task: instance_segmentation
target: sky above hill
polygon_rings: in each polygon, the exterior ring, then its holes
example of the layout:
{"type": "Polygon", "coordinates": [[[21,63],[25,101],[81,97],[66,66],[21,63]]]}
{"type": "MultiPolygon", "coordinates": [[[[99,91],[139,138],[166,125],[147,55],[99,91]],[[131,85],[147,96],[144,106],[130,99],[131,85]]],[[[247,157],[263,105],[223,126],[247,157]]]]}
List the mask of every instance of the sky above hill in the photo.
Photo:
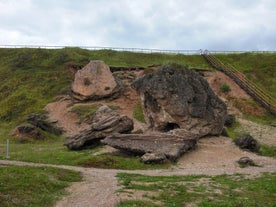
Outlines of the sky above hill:
{"type": "Polygon", "coordinates": [[[276,50],[276,0],[271,0],[0,0],[0,45],[12,44],[45,45],[88,46],[132,47],[141,48],[176,49],[198,49],[221,50],[276,50]]]}

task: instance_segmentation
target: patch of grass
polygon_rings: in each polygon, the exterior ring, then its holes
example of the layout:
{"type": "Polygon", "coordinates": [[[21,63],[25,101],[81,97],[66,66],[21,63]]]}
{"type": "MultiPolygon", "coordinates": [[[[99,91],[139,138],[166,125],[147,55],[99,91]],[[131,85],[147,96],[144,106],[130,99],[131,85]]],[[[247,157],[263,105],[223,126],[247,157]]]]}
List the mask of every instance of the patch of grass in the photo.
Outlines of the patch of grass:
{"type": "Polygon", "coordinates": [[[93,116],[100,106],[101,105],[95,104],[91,104],[93,105],[76,105],[72,107],[70,111],[77,114],[78,115],[80,119],[80,123],[82,122],[91,123],[92,119],[93,116]]]}
{"type": "Polygon", "coordinates": [[[145,123],[145,120],[143,110],[141,104],[141,102],[139,102],[135,105],[133,113],[133,117],[137,120],[143,123],[145,123]]]}
{"type": "MultiPolygon", "coordinates": [[[[20,144],[11,140],[10,145],[10,159],[14,160],[30,162],[39,163],[51,164],[76,166],[91,167],[111,169],[124,169],[128,170],[147,169],[158,169],[167,168],[171,163],[163,164],[145,164],[140,161],[140,157],[130,156],[119,156],[110,154],[92,155],[102,149],[102,145],[99,146],[93,149],[86,149],[77,151],[73,151],[68,149],[63,144],[64,142],[60,139],[55,140],[43,141],[34,141],[30,143],[20,144]]],[[[5,148],[6,146],[6,141],[0,142],[0,149],[4,149],[0,151],[0,159],[5,159],[6,153],[5,148]]]]}
{"type": "Polygon", "coordinates": [[[12,206],[17,207],[38,206],[36,207],[50,206],[54,205],[61,197],[61,196],[66,194],[65,189],[72,182],[77,182],[81,180],[80,173],[78,172],[62,169],[47,167],[4,166],[2,166],[0,176],[0,207],[8,207],[12,206]]]}
{"type": "MultiPolygon", "coordinates": [[[[147,201],[142,200],[125,201],[120,202],[116,207],[127,206],[135,206],[144,201],[145,205],[150,204],[157,206],[184,206],[188,204],[192,204],[198,206],[241,206],[245,207],[258,206],[274,206],[274,198],[276,194],[276,188],[273,184],[276,180],[276,173],[272,173],[270,174],[266,173],[256,178],[247,178],[243,175],[231,175],[209,176],[202,175],[190,176],[150,176],[135,174],[119,173],[117,176],[124,193],[134,191],[147,191],[147,201]]],[[[129,195],[131,198],[131,193],[129,195]]]]}
{"type": "Polygon", "coordinates": [[[226,93],[230,92],[231,90],[230,86],[228,85],[229,84],[223,83],[220,88],[221,92],[226,93]]]}
{"type": "MultiPolygon", "coordinates": [[[[13,160],[23,161],[30,162],[39,163],[52,164],[69,165],[78,166],[80,162],[82,162],[90,159],[93,153],[94,153],[101,149],[100,146],[94,149],[89,149],[78,151],[73,151],[69,150],[63,145],[65,140],[59,139],[58,140],[42,141],[35,141],[30,143],[22,144],[17,143],[11,140],[10,145],[10,159],[13,160]]],[[[5,151],[0,154],[0,159],[5,159],[5,151]]],[[[5,150],[5,140],[3,141],[0,146],[2,145],[5,150]]]]}
{"type": "Polygon", "coordinates": [[[265,145],[261,145],[260,151],[258,153],[259,155],[271,157],[276,158],[276,148],[274,147],[269,146],[265,145]]]}

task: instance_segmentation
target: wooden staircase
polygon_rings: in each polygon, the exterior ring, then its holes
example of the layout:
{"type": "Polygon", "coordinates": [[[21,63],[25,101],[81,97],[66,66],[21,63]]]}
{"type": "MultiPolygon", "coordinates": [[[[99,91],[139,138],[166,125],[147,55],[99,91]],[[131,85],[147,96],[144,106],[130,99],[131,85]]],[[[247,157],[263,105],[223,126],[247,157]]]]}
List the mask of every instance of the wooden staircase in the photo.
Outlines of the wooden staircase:
{"type": "Polygon", "coordinates": [[[204,51],[204,53],[202,53],[202,55],[212,67],[220,71],[221,71],[227,75],[233,80],[244,90],[256,101],[262,105],[269,112],[274,115],[276,115],[276,99],[272,97],[266,92],[259,87],[254,83],[248,79],[245,75],[236,69],[231,65],[226,63],[222,63],[219,59],[212,55],[207,51],[204,51]]]}

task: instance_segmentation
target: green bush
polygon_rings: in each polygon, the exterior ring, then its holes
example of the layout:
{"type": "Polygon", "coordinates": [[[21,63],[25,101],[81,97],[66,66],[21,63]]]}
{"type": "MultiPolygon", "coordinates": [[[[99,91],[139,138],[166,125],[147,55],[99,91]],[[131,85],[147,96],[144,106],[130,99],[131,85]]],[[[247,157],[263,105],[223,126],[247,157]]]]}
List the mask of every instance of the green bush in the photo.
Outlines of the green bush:
{"type": "Polygon", "coordinates": [[[225,83],[223,83],[220,88],[220,89],[223,93],[227,93],[231,91],[231,90],[230,86],[225,83]]]}

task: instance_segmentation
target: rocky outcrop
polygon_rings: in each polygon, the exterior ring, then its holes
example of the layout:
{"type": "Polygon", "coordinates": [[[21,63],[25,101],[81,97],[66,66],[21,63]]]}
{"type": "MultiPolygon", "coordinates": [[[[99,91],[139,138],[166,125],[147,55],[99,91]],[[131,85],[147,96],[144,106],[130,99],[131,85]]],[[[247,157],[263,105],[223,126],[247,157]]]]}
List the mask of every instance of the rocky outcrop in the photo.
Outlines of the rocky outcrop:
{"type": "Polygon", "coordinates": [[[79,133],[68,138],[65,144],[69,149],[74,150],[78,150],[86,147],[91,146],[99,142],[99,140],[104,138],[115,133],[130,133],[133,129],[133,120],[126,116],[121,116],[117,111],[113,110],[106,106],[101,106],[96,112],[92,119],[92,123],[89,128],[84,130],[79,133]]]}
{"type": "Polygon", "coordinates": [[[108,65],[107,65],[102,61],[96,60],[98,61],[92,61],[83,68],[76,72],[74,81],[71,88],[73,97],[78,100],[84,101],[85,100],[95,100],[110,97],[116,98],[119,95],[122,89],[122,85],[119,80],[115,79],[112,74],[108,65]]]}
{"type": "Polygon", "coordinates": [[[258,152],[260,149],[260,145],[251,135],[247,134],[245,135],[244,135],[238,138],[234,141],[236,145],[240,147],[242,149],[246,149],[252,152],[258,152]]]}
{"type": "Polygon", "coordinates": [[[55,134],[56,135],[61,135],[63,131],[54,124],[56,123],[53,123],[47,120],[48,118],[48,117],[44,115],[35,114],[31,114],[27,117],[26,122],[27,122],[32,125],[43,130],[44,131],[55,134]]]}
{"type": "Polygon", "coordinates": [[[102,142],[120,150],[137,155],[142,155],[142,161],[146,163],[153,162],[161,162],[167,159],[172,161],[176,161],[183,153],[195,147],[197,140],[195,137],[181,137],[173,135],[166,133],[160,133],[156,134],[115,134],[105,138],[102,142]]]}
{"type": "Polygon", "coordinates": [[[161,69],[136,80],[131,86],[137,91],[140,96],[142,101],[142,105],[146,121],[150,128],[164,132],[177,129],[177,134],[181,135],[182,132],[186,133],[189,132],[201,137],[207,135],[219,135],[222,131],[225,120],[227,108],[224,102],[217,97],[205,79],[196,73],[181,66],[173,65],[164,65],[161,69]]]}
{"type": "Polygon", "coordinates": [[[56,123],[49,121],[47,116],[46,115],[38,114],[30,114],[27,118],[24,123],[21,124],[14,129],[12,133],[15,137],[17,141],[22,142],[26,142],[34,140],[45,140],[47,139],[49,134],[61,135],[63,132],[60,128],[56,126],[56,123]]]}

